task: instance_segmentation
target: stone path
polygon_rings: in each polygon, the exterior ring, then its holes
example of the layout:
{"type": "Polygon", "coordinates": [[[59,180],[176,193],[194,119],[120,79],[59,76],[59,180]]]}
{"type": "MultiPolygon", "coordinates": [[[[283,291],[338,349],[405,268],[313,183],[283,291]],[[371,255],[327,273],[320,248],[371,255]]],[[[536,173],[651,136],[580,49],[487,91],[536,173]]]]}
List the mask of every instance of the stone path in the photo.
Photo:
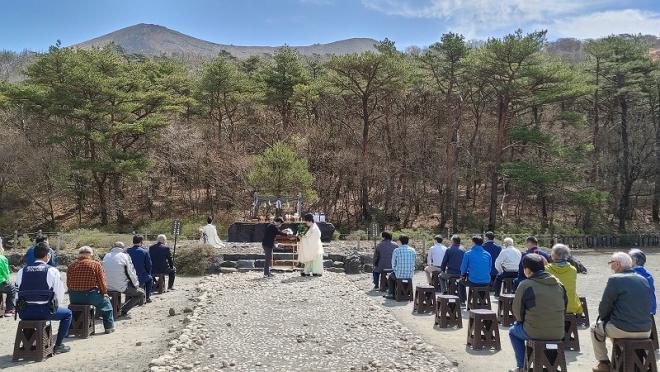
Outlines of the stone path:
{"type": "Polygon", "coordinates": [[[366,296],[343,274],[327,273],[321,278],[304,278],[296,274],[282,274],[273,279],[264,279],[257,273],[223,274],[207,277],[197,287],[197,305],[185,322],[187,324],[180,337],[171,341],[169,352],[151,362],[152,371],[191,370],[202,371],[224,369],[243,371],[332,371],[370,370],[388,371],[405,369],[427,371],[457,371],[453,364],[396,320],[391,313],[366,296]]]}

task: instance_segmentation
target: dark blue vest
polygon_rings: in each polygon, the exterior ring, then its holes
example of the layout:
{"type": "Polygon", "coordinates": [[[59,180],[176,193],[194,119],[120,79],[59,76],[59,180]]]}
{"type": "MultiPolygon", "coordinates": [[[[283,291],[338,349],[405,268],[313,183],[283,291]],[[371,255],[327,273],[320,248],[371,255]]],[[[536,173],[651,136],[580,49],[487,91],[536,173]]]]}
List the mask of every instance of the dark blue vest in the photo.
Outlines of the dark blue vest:
{"type": "Polygon", "coordinates": [[[24,267],[18,294],[18,301],[21,302],[21,300],[31,306],[47,306],[49,305],[34,304],[30,304],[37,301],[44,302],[42,301],[51,302],[54,298],[54,292],[52,288],[50,288],[47,282],[47,277],[48,271],[51,267],[43,263],[34,263],[36,264],[24,267]]]}

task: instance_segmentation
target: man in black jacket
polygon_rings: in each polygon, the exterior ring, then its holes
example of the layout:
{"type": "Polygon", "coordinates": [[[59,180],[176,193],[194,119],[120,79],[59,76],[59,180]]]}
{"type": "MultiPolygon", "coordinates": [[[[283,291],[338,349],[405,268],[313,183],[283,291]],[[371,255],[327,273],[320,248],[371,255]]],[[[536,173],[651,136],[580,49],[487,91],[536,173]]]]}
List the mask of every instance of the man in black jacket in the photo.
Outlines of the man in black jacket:
{"type": "Polygon", "coordinates": [[[264,250],[265,254],[264,273],[264,277],[271,277],[273,276],[270,271],[270,267],[272,259],[273,251],[275,244],[275,240],[277,235],[285,236],[288,234],[281,232],[281,227],[284,221],[282,217],[277,217],[273,222],[267,226],[264,235],[262,242],[262,246],[264,250]]]}

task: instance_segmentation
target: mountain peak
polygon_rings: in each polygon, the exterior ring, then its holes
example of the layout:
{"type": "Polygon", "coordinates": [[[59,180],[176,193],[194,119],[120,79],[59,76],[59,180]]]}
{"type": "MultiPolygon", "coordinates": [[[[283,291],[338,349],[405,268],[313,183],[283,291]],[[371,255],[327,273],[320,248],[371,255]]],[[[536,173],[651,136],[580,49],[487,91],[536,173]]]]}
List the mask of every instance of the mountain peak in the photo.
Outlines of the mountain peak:
{"type": "MultiPolygon", "coordinates": [[[[87,49],[105,46],[110,43],[114,43],[122,47],[127,53],[151,56],[181,56],[186,55],[191,56],[214,57],[223,52],[227,52],[236,57],[241,58],[264,55],[273,54],[278,47],[268,46],[243,46],[219,44],[199,39],[179,32],[160,25],[144,23],[139,23],[72,46],[72,47],[87,49]]],[[[353,38],[345,40],[341,40],[325,44],[315,44],[307,46],[292,46],[303,55],[339,55],[357,53],[375,49],[376,40],[367,38],[353,38]]]]}

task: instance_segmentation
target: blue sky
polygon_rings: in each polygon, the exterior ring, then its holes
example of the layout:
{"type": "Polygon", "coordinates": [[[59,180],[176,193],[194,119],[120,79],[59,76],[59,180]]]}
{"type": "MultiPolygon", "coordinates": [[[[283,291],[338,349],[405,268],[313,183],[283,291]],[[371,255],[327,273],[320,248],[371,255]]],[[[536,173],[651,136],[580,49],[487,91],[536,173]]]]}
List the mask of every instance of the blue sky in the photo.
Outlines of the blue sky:
{"type": "Polygon", "coordinates": [[[468,39],[482,39],[501,36],[518,28],[528,31],[547,28],[551,40],[560,37],[594,38],[614,33],[640,33],[660,35],[660,0],[382,0],[114,0],[3,0],[0,5],[0,48],[19,51],[24,49],[45,50],[59,38],[65,46],[73,44],[138,23],[158,24],[208,41],[240,45],[302,45],[328,42],[352,37],[391,38],[400,49],[412,45],[424,46],[437,41],[444,32],[451,31],[463,33],[468,39]]]}

